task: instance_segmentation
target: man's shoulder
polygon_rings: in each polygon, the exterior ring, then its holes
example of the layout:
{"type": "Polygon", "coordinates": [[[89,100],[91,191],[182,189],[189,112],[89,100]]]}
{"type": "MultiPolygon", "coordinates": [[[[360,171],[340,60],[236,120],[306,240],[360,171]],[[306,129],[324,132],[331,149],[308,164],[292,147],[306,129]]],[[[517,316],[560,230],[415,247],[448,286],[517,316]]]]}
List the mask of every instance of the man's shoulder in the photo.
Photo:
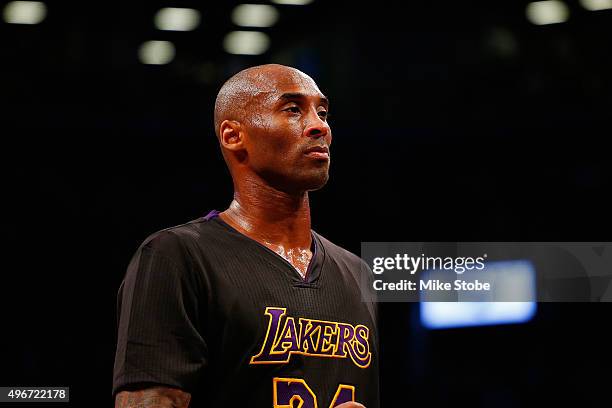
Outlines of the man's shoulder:
{"type": "Polygon", "coordinates": [[[215,228],[212,222],[204,217],[202,217],[177,225],[165,228],[151,234],[141,243],[141,249],[144,248],[152,249],[159,252],[169,254],[175,254],[183,252],[190,248],[201,247],[206,247],[208,243],[215,234],[215,228]]]}

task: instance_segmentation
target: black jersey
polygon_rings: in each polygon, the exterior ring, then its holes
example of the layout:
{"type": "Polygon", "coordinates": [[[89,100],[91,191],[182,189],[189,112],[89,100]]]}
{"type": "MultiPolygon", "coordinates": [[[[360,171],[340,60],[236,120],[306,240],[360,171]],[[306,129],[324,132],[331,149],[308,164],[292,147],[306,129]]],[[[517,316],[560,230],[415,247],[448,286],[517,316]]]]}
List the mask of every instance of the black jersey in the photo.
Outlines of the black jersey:
{"type": "Polygon", "coordinates": [[[156,384],[177,387],[193,394],[191,407],[277,407],[328,408],[353,399],[371,408],[379,407],[378,354],[375,304],[361,301],[362,262],[359,257],[333,244],[313,231],[313,255],[305,278],[286,260],[265,246],[235,230],[213,212],[205,217],[155,233],[145,240],[132,259],[118,293],[118,343],[115,360],[113,393],[133,387],[156,384]]]}

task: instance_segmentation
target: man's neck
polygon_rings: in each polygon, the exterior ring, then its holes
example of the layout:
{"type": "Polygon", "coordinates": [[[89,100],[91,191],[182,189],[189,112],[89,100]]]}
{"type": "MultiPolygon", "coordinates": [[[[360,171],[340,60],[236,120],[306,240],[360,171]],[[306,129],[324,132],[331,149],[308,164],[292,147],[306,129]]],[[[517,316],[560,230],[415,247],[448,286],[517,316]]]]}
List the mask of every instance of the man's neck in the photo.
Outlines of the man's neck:
{"type": "Polygon", "coordinates": [[[254,181],[235,187],[234,199],[228,209],[219,214],[223,220],[244,234],[268,246],[279,246],[287,250],[293,250],[298,249],[309,250],[311,243],[311,222],[308,193],[290,194],[275,189],[263,183],[254,181]]]}

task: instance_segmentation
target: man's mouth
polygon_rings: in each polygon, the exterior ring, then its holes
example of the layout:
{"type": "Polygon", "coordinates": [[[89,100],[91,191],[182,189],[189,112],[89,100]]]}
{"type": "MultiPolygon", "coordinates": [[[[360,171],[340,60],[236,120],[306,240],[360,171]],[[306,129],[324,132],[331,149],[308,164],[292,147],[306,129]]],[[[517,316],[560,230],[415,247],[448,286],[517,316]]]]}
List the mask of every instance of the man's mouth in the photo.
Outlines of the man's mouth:
{"type": "Polygon", "coordinates": [[[309,156],[310,157],[318,159],[329,160],[330,155],[329,154],[329,148],[325,145],[320,145],[318,146],[314,146],[309,148],[305,150],[305,155],[309,156]]]}

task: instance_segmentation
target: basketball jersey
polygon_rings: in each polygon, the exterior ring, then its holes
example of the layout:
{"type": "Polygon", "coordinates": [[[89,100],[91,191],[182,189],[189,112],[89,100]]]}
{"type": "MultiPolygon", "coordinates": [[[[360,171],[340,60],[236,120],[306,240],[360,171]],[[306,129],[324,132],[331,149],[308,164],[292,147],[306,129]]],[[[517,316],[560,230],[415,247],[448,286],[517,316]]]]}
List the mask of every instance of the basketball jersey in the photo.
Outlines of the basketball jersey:
{"type": "Polygon", "coordinates": [[[361,259],[312,231],[313,253],[305,278],[285,259],[265,246],[239,232],[219,218],[216,211],[205,217],[155,233],[144,241],[132,259],[118,293],[118,342],[115,360],[113,394],[133,386],[162,385],[180,388],[192,394],[191,407],[277,407],[328,408],[353,400],[372,408],[379,407],[378,354],[375,304],[362,301],[360,286],[364,283],[361,259]]]}

